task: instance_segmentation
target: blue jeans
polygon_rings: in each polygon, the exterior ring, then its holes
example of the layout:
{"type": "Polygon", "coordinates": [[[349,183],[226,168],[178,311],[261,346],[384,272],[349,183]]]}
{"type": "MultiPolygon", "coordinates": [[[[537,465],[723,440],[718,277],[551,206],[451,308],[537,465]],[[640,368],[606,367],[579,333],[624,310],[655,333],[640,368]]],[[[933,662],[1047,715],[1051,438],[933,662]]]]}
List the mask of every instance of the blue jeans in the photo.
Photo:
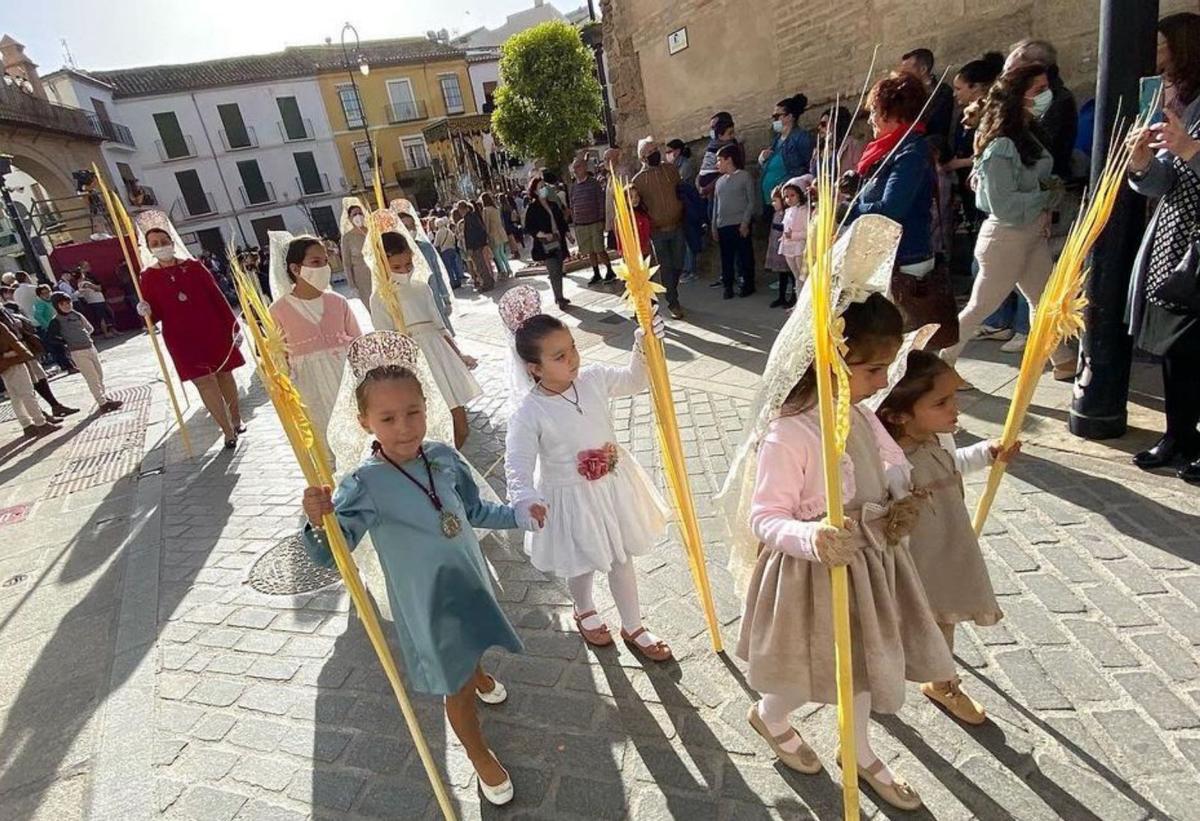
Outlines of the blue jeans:
{"type": "Polygon", "coordinates": [[[463,280],[462,262],[457,248],[440,249],[440,254],[447,271],[450,281],[451,287],[455,289],[461,287],[463,280]]]}
{"type": "Polygon", "coordinates": [[[676,227],[668,230],[652,232],[651,241],[657,263],[659,267],[657,274],[666,291],[665,296],[669,307],[679,306],[678,285],[683,262],[686,244],[682,228],[676,227]]]}
{"type": "Polygon", "coordinates": [[[984,324],[993,328],[1010,328],[1016,333],[1028,335],[1030,328],[1030,310],[1028,301],[1017,291],[1013,291],[995,312],[984,320],[984,324]]]}

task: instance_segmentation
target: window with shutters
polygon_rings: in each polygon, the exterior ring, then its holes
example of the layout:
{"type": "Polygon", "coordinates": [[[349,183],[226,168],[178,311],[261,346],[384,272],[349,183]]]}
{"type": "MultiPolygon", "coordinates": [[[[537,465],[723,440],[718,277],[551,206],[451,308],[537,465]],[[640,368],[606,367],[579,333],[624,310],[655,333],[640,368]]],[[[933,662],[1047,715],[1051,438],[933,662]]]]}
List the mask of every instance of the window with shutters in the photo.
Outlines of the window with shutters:
{"type": "Polygon", "coordinates": [[[337,89],[347,127],[352,128],[362,127],[364,123],[363,111],[361,101],[353,85],[340,85],[337,89]]]}
{"type": "Polygon", "coordinates": [[[299,177],[299,185],[301,193],[305,195],[323,193],[326,187],[323,181],[312,152],[297,152],[293,154],[299,177]]]}
{"type": "Polygon", "coordinates": [[[159,146],[163,159],[175,159],[193,156],[194,152],[189,140],[183,133],[175,112],[160,112],[152,115],[159,135],[159,146]]]}
{"type": "Polygon", "coordinates": [[[443,75],[439,78],[447,114],[459,114],[465,111],[458,74],[443,75]]]}

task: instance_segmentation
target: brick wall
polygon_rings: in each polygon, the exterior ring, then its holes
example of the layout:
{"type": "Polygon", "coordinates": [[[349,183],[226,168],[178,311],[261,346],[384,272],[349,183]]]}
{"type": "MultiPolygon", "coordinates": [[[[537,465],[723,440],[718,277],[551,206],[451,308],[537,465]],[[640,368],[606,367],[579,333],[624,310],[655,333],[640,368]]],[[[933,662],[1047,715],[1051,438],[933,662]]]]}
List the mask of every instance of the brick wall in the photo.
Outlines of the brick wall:
{"type": "MultiPolygon", "coordinates": [[[[782,3],[763,0],[602,0],[605,46],[613,92],[618,141],[632,145],[642,135],[690,140],[702,138],[711,112],[723,109],[733,112],[741,136],[752,150],[767,142],[771,107],[779,99],[801,90],[808,96],[814,118],[818,107],[838,95],[856,102],[878,44],[875,77],[894,67],[903,52],[924,45],[935,52],[938,71],[977,58],[988,50],[1006,51],[1009,45],[1025,37],[1041,37],[1057,45],[1063,78],[1084,101],[1094,94],[1099,0],[815,0],[782,3]],[[674,55],[667,55],[667,34],[686,25],[690,47],[674,55]]],[[[1160,14],[1200,10],[1199,0],[1160,0],[1160,14]]]]}

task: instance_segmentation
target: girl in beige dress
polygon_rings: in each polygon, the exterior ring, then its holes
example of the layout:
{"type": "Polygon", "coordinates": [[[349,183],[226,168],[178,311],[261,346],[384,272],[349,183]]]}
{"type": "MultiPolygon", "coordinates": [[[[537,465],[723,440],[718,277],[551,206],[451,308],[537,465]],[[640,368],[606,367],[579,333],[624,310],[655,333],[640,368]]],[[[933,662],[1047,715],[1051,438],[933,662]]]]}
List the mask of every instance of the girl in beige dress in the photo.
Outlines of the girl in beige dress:
{"type": "Polygon", "coordinates": [[[820,772],[822,763],[789,723],[789,713],[809,702],[837,703],[829,567],[846,565],[850,583],[855,732],[860,776],[886,802],[903,809],[919,809],[922,800],[903,778],[891,772],[871,748],[867,727],[871,711],[894,714],[904,702],[905,680],[946,680],[954,673],[953,661],[932,612],[904,538],[915,519],[917,500],[906,496],[907,464],[904,455],[873,414],[857,405],[888,385],[888,371],[901,345],[903,321],[897,308],[878,292],[848,306],[842,314],[850,375],[851,425],[841,472],[848,527],[838,530],[827,523],[814,369],[810,366],[792,389],[760,443],[749,521],[761,547],[749,583],[737,654],[749,663],[748,681],[764,698],[751,708],[748,720],[785,765],[804,773],[820,772]]]}
{"type": "MultiPolygon", "coordinates": [[[[879,418],[904,451],[911,466],[912,494],[924,501],[909,540],[912,558],[925,588],[933,614],[952,652],[956,624],[968,621],[985,626],[996,624],[1002,617],[964,498],[962,475],[987,468],[996,458],[1007,460],[1019,450],[1020,443],[1003,452],[997,440],[956,449],[952,436],[958,425],[957,394],[964,382],[954,369],[932,353],[920,350],[909,353],[905,374],[878,409],[879,418]]],[[[925,682],[920,686],[924,695],[967,724],[978,725],[987,720],[984,708],[962,691],[959,677],[925,682]]]]}

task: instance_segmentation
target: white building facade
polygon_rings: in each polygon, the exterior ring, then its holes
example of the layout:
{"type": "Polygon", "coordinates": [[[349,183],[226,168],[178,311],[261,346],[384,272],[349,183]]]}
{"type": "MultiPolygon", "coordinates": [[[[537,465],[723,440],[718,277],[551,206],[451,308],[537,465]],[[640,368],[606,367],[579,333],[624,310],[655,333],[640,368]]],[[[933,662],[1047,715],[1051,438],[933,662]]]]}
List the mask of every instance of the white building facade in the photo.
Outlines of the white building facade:
{"type": "Polygon", "coordinates": [[[231,240],[238,247],[265,246],[269,229],[336,237],[341,198],[348,187],[316,80],[300,76],[206,87],[188,80],[199,72],[181,73],[182,66],[104,72],[94,76],[66,70],[44,78],[62,102],[94,111],[128,128],[129,142],[105,143],[104,152],[112,179],[121,181],[128,203],[135,208],[153,206],[168,213],[191,250],[222,251],[231,240]]]}

